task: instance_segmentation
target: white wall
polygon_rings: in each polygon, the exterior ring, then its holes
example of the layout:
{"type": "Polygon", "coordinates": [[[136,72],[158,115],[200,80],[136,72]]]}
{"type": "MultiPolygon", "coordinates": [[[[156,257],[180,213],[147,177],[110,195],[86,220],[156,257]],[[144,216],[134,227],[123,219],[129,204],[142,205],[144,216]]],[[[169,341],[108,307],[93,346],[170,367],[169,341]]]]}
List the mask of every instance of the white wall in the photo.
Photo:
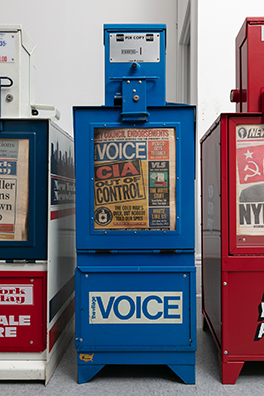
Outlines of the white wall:
{"type": "Polygon", "coordinates": [[[61,114],[60,126],[72,134],[72,105],[104,105],[104,64],[103,23],[167,23],[167,101],[176,101],[176,78],[175,74],[176,60],[176,0],[170,0],[121,0],[20,0],[2,0],[1,19],[1,24],[21,24],[30,36],[37,46],[36,53],[36,102],[43,104],[53,104],[60,110],[61,114]]]}
{"type": "Polygon", "coordinates": [[[199,0],[176,0],[177,4],[177,19],[176,62],[176,101],[193,104],[197,104],[197,43],[198,39],[197,36],[198,4],[199,0]]]}
{"type": "Polygon", "coordinates": [[[178,25],[179,37],[179,41],[181,41],[181,37],[183,30],[184,24],[186,17],[187,11],[189,4],[189,0],[177,0],[178,5],[177,9],[178,19],[178,25]]]}
{"type": "MultiPolygon", "coordinates": [[[[103,23],[167,23],[167,101],[176,101],[176,56],[179,36],[176,27],[176,21],[181,32],[188,4],[191,3],[191,51],[194,60],[198,56],[197,67],[192,62],[191,71],[191,83],[190,102],[197,105],[197,142],[221,112],[235,111],[235,106],[229,100],[230,89],[235,88],[235,38],[246,16],[264,16],[264,0],[222,0],[218,2],[209,0],[123,0],[7,0],[2,0],[4,5],[1,9],[1,23],[10,24],[21,24],[37,45],[36,54],[37,77],[36,82],[36,103],[53,104],[61,111],[60,125],[72,134],[72,105],[104,105],[104,66],[103,23]],[[177,1],[180,13],[177,19],[177,1]],[[197,77],[198,94],[195,86],[197,77]]],[[[197,216],[196,232],[197,236],[196,253],[200,256],[200,239],[199,171],[198,167],[197,216]]]]}
{"type": "MultiPolygon", "coordinates": [[[[263,0],[221,0],[221,2],[217,2],[210,0],[198,0],[198,89],[197,112],[197,123],[198,141],[222,112],[235,112],[235,104],[231,103],[229,99],[231,89],[235,89],[235,39],[246,17],[260,16],[264,16],[264,4],[263,0]]],[[[200,205],[197,205],[198,209],[197,231],[198,237],[198,242],[196,248],[198,257],[200,253],[200,205]]],[[[200,179],[200,169],[197,169],[198,173],[198,186],[200,179]]],[[[199,201],[200,192],[198,188],[197,196],[199,201]]]]}
{"type": "Polygon", "coordinates": [[[235,111],[235,106],[229,100],[230,89],[235,88],[235,38],[245,18],[248,14],[250,7],[250,3],[246,1],[235,0],[231,1],[224,0],[218,3],[221,7],[217,6],[208,0],[200,0],[199,4],[198,19],[198,101],[198,127],[199,137],[203,135],[218,115],[222,112],[230,112],[235,111]]]}
{"type": "Polygon", "coordinates": [[[229,98],[230,90],[235,88],[235,39],[246,17],[253,16],[264,16],[264,4],[263,0],[221,0],[221,2],[215,3],[210,0],[199,0],[198,15],[198,128],[199,136],[202,136],[221,112],[230,112],[235,111],[235,105],[230,102],[229,98]]]}

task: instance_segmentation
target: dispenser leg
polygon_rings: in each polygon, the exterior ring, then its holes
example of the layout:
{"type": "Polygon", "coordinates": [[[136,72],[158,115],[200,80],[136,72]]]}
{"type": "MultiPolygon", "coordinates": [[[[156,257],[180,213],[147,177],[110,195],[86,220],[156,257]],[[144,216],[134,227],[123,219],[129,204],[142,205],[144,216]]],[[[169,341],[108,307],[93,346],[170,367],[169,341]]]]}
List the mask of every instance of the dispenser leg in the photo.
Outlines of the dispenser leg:
{"type": "Polygon", "coordinates": [[[91,379],[105,366],[103,365],[98,365],[88,364],[90,365],[79,364],[78,367],[78,382],[79,384],[88,382],[91,379]]]}
{"type": "Polygon", "coordinates": [[[175,373],[178,376],[182,379],[184,383],[189,384],[195,384],[195,365],[188,365],[180,364],[182,365],[171,364],[173,365],[168,365],[175,373]]]}
{"type": "Polygon", "coordinates": [[[219,357],[220,368],[222,384],[230,385],[235,384],[244,364],[244,362],[228,362],[224,363],[221,361],[221,357],[219,357]]]}

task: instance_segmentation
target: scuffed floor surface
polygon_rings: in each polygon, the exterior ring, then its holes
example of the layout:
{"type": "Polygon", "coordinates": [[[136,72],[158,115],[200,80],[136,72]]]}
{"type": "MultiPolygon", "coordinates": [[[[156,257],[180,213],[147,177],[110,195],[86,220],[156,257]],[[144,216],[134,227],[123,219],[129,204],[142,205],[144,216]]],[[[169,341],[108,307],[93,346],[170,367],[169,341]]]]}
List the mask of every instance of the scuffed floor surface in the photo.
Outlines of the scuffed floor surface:
{"type": "Polygon", "coordinates": [[[264,395],[264,362],[251,362],[245,364],[235,385],[222,385],[220,381],[217,352],[213,339],[209,331],[203,332],[201,316],[201,301],[198,297],[198,307],[197,311],[198,323],[198,348],[196,358],[196,385],[185,385],[167,366],[106,366],[88,383],[79,385],[76,380],[77,374],[76,353],[73,339],[70,344],[47,387],[41,382],[31,381],[0,381],[0,395],[7,396],[34,396],[42,395],[97,396],[172,396],[176,395],[183,396],[194,395],[211,396],[232,395],[243,396],[264,395]]]}

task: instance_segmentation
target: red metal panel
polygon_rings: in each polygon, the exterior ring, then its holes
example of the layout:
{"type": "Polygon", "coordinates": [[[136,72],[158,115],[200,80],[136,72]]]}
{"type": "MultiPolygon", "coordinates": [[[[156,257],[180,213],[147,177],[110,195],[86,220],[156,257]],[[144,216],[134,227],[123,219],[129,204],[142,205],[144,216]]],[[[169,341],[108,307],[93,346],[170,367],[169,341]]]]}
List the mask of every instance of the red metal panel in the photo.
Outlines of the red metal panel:
{"type": "MultiPolygon", "coordinates": [[[[228,290],[227,303],[227,308],[224,313],[223,321],[227,321],[227,339],[222,348],[227,351],[228,360],[232,360],[232,354],[236,360],[238,356],[246,358],[246,360],[264,360],[264,275],[264,271],[260,272],[253,272],[245,271],[243,272],[229,272],[227,275],[227,285],[223,287],[228,290]]],[[[249,263],[250,266],[250,258],[249,263]]]]}
{"type": "MultiPolygon", "coordinates": [[[[229,213],[229,229],[229,253],[234,255],[236,247],[236,228],[237,224],[236,201],[236,121],[234,118],[230,118],[228,123],[229,131],[229,148],[228,152],[229,158],[229,201],[228,207],[230,212],[229,213]]],[[[239,119],[241,123],[243,123],[243,119],[239,119]]],[[[244,118],[244,123],[246,121],[244,118]]]]}
{"type": "MultiPolygon", "coordinates": [[[[248,106],[247,111],[252,112],[261,110],[260,103],[260,89],[264,87],[264,77],[263,73],[264,63],[264,41],[261,41],[261,25],[249,25],[248,28],[247,43],[248,41],[248,84],[247,88],[248,96],[248,100],[247,98],[248,106]]],[[[264,21],[262,21],[262,26],[264,23],[264,21]]]]}
{"type": "MultiPolygon", "coordinates": [[[[221,256],[223,257],[228,256],[229,252],[228,230],[229,228],[229,205],[228,201],[229,197],[228,178],[229,167],[228,162],[228,118],[228,114],[221,114],[221,122],[220,126],[221,130],[221,168],[220,172],[221,184],[221,256]],[[227,216],[223,216],[224,213],[227,216]]],[[[221,282],[221,279],[218,280],[221,282]]]]}
{"type": "Polygon", "coordinates": [[[236,383],[236,381],[243,367],[244,363],[244,361],[228,362],[222,362],[220,358],[220,367],[222,383],[231,385],[236,383]]]}
{"type": "Polygon", "coordinates": [[[202,143],[202,161],[201,165],[202,171],[202,187],[201,191],[203,199],[202,212],[202,234],[203,238],[202,251],[202,261],[203,259],[202,276],[203,304],[203,311],[206,315],[210,327],[214,329],[214,335],[218,343],[221,344],[221,287],[219,277],[221,280],[221,238],[220,234],[221,222],[221,206],[220,182],[220,156],[221,152],[220,139],[220,123],[216,122],[207,137],[202,143]]]}
{"type": "Polygon", "coordinates": [[[248,99],[250,99],[250,94],[248,90],[248,84],[250,80],[248,73],[248,40],[245,40],[243,44],[240,49],[240,108],[239,112],[247,112],[248,110],[248,99]]]}
{"type": "Polygon", "coordinates": [[[255,272],[262,271],[264,270],[264,257],[259,255],[233,255],[235,256],[223,257],[222,260],[222,271],[226,271],[227,272],[231,270],[240,272],[247,271],[255,272]]]}
{"type": "MultiPolygon", "coordinates": [[[[222,114],[202,140],[202,205],[203,211],[207,211],[208,200],[206,196],[206,178],[204,178],[204,166],[211,167],[217,167],[216,156],[211,153],[215,139],[210,138],[210,134],[218,134],[220,123],[221,149],[220,177],[221,189],[221,255],[220,274],[215,265],[215,255],[206,254],[206,220],[206,213],[202,213],[203,229],[202,257],[203,287],[203,315],[208,323],[219,350],[220,368],[223,384],[234,384],[242,368],[245,361],[251,361],[264,360],[264,246],[263,227],[256,227],[257,233],[260,229],[259,235],[246,235],[246,240],[243,244],[240,240],[242,236],[237,234],[237,197],[241,192],[237,193],[237,181],[240,176],[239,164],[245,170],[243,151],[239,149],[245,147],[247,153],[247,139],[243,140],[243,145],[237,143],[238,125],[245,125],[247,131],[247,125],[256,125],[263,124],[263,117],[259,114],[245,114],[222,114]],[[222,316],[215,320],[215,312],[219,311],[219,294],[216,290],[220,287],[221,292],[220,311],[222,316]],[[212,281],[217,287],[214,292],[212,288],[212,281]],[[219,325],[222,329],[219,338],[219,325]]],[[[259,141],[250,143],[249,148],[253,147],[255,155],[262,150],[263,144],[259,141]]],[[[262,175],[256,175],[256,181],[261,183],[264,176],[264,165],[262,175]]],[[[216,184],[218,176],[214,175],[216,184]]],[[[264,157],[261,151],[261,162],[264,157]]]]}
{"type": "Polygon", "coordinates": [[[264,77],[263,73],[264,63],[264,41],[261,40],[261,28],[264,24],[264,20],[263,16],[258,18],[247,18],[242,26],[240,31],[237,36],[236,41],[236,86],[239,91],[240,97],[240,101],[236,106],[236,112],[256,112],[261,111],[261,102],[260,100],[261,88],[264,88],[264,77]]]}
{"type": "Polygon", "coordinates": [[[222,272],[221,286],[222,294],[221,308],[222,316],[222,337],[221,350],[220,354],[222,363],[223,362],[227,362],[228,358],[225,352],[227,350],[228,344],[228,317],[226,316],[226,312],[228,312],[228,294],[230,289],[226,287],[228,278],[228,273],[226,272],[222,272]]]}
{"type": "Polygon", "coordinates": [[[46,272],[40,272],[2,271],[0,278],[0,352],[41,352],[45,350],[46,346],[46,303],[47,289],[46,272]]]}

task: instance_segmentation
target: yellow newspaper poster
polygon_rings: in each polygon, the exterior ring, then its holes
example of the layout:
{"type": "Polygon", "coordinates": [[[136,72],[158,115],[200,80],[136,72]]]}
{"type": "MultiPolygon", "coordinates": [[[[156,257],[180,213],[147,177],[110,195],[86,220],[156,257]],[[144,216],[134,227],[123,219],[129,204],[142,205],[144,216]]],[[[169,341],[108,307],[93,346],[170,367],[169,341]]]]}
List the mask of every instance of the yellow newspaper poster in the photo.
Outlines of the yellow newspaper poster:
{"type": "Polygon", "coordinates": [[[96,128],[94,139],[94,189],[95,221],[94,225],[96,230],[138,230],[175,230],[176,218],[176,205],[175,201],[176,191],[175,175],[176,170],[175,159],[175,128],[130,129],[96,128]]]}
{"type": "Polygon", "coordinates": [[[24,241],[28,239],[28,167],[29,145],[29,141],[25,139],[0,139],[0,240],[24,241]]]}

